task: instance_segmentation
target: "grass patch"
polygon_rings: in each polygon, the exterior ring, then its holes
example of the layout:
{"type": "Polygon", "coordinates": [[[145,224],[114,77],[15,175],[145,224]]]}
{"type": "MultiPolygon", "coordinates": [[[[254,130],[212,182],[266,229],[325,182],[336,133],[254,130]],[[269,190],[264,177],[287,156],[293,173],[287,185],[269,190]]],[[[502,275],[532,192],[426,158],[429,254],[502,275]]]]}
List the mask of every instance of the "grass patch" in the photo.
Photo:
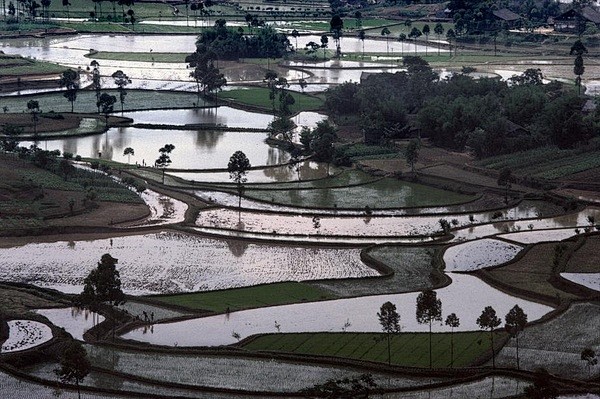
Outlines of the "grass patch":
{"type": "Polygon", "coordinates": [[[37,61],[17,56],[12,56],[0,54],[0,76],[21,76],[39,74],[59,73],[65,70],[66,68],[52,63],[37,61]]]}
{"type": "Polygon", "coordinates": [[[598,265],[600,264],[600,235],[587,237],[585,243],[573,253],[567,263],[565,271],[571,273],[598,273],[599,269],[598,265]]]}
{"type": "MultiPolygon", "coordinates": [[[[275,334],[263,335],[256,338],[243,345],[244,349],[256,351],[272,351],[298,354],[330,356],[385,363],[388,362],[387,340],[385,334],[373,333],[347,333],[319,333],[275,334]]],[[[392,336],[391,341],[391,364],[409,367],[429,367],[429,333],[402,333],[392,336]]],[[[473,365],[475,361],[485,355],[490,349],[489,332],[462,332],[454,334],[454,367],[464,367],[473,365]]],[[[450,367],[450,345],[451,333],[437,333],[432,335],[432,349],[433,367],[450,367]]],[[[506,335],[504,332],[496,332],[494,342],[496,344],[501,343],[506,335]]]]}
{"type": "MultiPolygon", "coordinates": [[[[88,0],[69,0],[70,7],[64,7],[61,2],[52,1],[49,7],[49,14],[52,16],[67,18],[90,18],[89,12],[94,11],[94,4],[88,0]]],[[[143,3],[136,3],[132,8],[137,19],[141,19],[156,16],[158,20],[159,14],[166,16],[172,15],[172,9],[165,3],[153,3],[145,2],[143,3]]],[[[109,16],[113,17],[113,6],[108,2],[101,3],[101,13],[98,8],[97,18],[105,18],[109,16]]],[[[114,13],[118,19],[122,15],[122,7],[115,2],[116,9],[114,13]]],[[[127,6],[124,11],[127,11],[127,6]]]]}
{"type": "Polygon", "coordinates": [[[207,310],[218,312],[234,311],[253,308],[330,299],[334,299],[334,296],[320,289],[312,287],[306,284],[294,282],[287,282],[234,289],[195,293],[152,297],[152,299],[167,304],[180,306],[196,310],[207,310]]]}
{"type": "MultiPolygon", "coordinates": [[[[174,108],[190,108],[198,101],[196,93],[157,91],[137,90],[127,90],[127,96],[124,105],[124,111],[140,110],[174,108]]],[[[35,95],[3,97],[1,103],[9,108],[9,112],[27,112],[27,101],[34,99],[39,102],[40,108],[43,112],[55,111],[56,112],[71,112],[71,103],[64,98],[61,93],[39,93],[35,95]]],[[[84,90],[78,92],[77,98],[74,104],[74,112],[79,113],[97,113],[95,92],[84,90]]],[[[119,98],[119,93],[115,90],[103,90],[103,91],[119,98]]],[[[121,105],[118,101],[115,105],[115,116],[120,111],[121,105]]]]}
{"type": "Polygon", "coordinates": [[[340,296],[376,295],[420,291],[434,288],[445,281],[442,273],[434,262],[436,249],[422,246],[415,247],[399,246],[380,246],[365,250],[367,259],[371,258],[375,261],[384,264],[393,270],[393,275],[383,278],[341,279],[311,282],[307,284],[330,291],[340,296]]]}
{"type": "MultiPolygon", "coordinates": [[[[571,298],[577,298],[576,295],[565,292],[554,287],[549,281],[553,275],[552,269],[556,243],[545,243],[536,245],[526,252],[524,256],[514,262],[504,266],[488,270],[482,270],[478,272],[511,287],[534,294],[538,294],[552,297],[571,298]]],[[[565,242],[561,244],[567,246],[566,254],[572,250],[576,244],[573,242],[565,242]]]]}
{"type": "Polygon", "coordinates": [[[354,160],[372,157],[380,158],[381,156],[392,157],[400,157],[398,150],[388,147],[373,145],[368,145],[360,143],[356,143],[358,144],[353,144],[339,147],[337,150],[340,155],[344,155],[349,157],[354,160]]]}
{"type": "MultiPolygon", "coordinates": [[[[220,97],[229,99],[240,103],[271,110],[272,108],[272,102],[269,98],[269,89],[265,88],[249,88],[247,89],[240,89],[230,90],[222,93],[220,97]]],[[[290,94],[294,97],[295,103],[290,107],[292,112],[298,112],[312,110],[317,110],[321,108],[323,104],[323,100],[321,98],[305,94],[290,92],[290,94]]],[[[275,106],[278,105],[276,100],[275,106]]]]}

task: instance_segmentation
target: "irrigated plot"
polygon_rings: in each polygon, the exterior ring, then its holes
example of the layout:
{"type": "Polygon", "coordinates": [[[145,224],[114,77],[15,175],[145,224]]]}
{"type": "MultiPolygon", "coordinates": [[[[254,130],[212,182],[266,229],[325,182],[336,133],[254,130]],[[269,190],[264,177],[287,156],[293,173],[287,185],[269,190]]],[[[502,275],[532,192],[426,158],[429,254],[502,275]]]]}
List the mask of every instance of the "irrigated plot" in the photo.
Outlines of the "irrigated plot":
{"type": "MultiPolygon", "coordinates": [[[[592,348],[597,354],[600,349],[600,336],[597,331],[600,324],[600,306],[592,303],[578,303],[570,306],[568,310],[559,316],[547,322],[528,327],[519,335],[519,353],[521,369],[534,370],[539,367],[544,367],[551,373],[571,378],[588,378],[588,373],[587,363],[581,360],[581,351],[586,348],[592,348]]],[[[497,364],[508,367],[516,367],[516,340],[512,339],[500,352],[496,360],[497,364]]],[[[596,375],[600,367],[596,365],[590,370],[592,375],[596,375]]]]}
{"type": "MultiPolygon", "coordinates": [[[[130,351],[85,345],[94,366],[113,371],[151,379],[158,382],[175,383],[198,387],[206,387],[252,391],[292,392],[324,382],[329,379],[337,379],[360,374],[361,370],[352,368],[307,364],[271,359],[259,358],[172,354],[130,351]]],[[[429,378],[407,377],[391,377],[375,372],[374,377],[379,386],[394,387],[419,386],[429,384],[429,378]]],[[[443,379],[434,379],[433,382],[438,382],[443,379]]]]}
{"type": "Polygon", "coordinates": [[[521,246],[494,239],[482,239],[454,245],[446,249],[443,258],[445,265],[445,271],[449,272],[464,271],[462,272],[472,271],[488,267],[501,265],[511,260],[523,249],[521,246]]]}
{"type": "Polygon", "coordinates": [[[354,296],[374,294],[395,293],[418,291],[431,288],[443,282],[442,272],[437,270],[432,263],[432,259],[436,249],[425,247],[391,246],[380,246],[366,251],[366,255],[376,261],[381,262],[393,270],[393,274],[384,278],[370,279],[336,280],[311,282],[307,283],[334,293],[340,296],[354,296]]]}
{"type": "Polygon", "coordinates": [[[103,254],[108,253],[119,260],[117,267],[120,274],[124,291],[133,294],[171,293],[221,289],[284,281],[300,281],[321,279],[376,276],[380,274],[360,261],[360,249],[312,248],[252,244],[244,241],[211,239],[173,232],[164,233],[117,237],[87,241],[78,241],[28,244],[24,246],[0,249],[0,278],[8,281],[27,282],[41,286],[55,288],[64,292],[81,293],[83,286],[83,280],[96,265],[103,254]]]}
{"type": "Polygon", "coordinates": [[[27,320],[8,320],[9,336],[0,349],[0,352],[4,353],[9,352],[15,352],[32,348],[37,346],[52,339],[53,335],[51,329],[46,325],[37,321],[27,320]]]}

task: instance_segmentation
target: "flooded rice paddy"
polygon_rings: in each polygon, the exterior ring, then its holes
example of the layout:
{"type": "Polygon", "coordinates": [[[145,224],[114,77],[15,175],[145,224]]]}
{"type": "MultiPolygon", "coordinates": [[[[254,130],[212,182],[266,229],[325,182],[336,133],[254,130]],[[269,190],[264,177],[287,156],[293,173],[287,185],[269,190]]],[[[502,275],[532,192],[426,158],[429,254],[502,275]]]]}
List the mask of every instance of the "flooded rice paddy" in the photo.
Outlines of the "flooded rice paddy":
{"type": "MultiPolygon", "coordinates": [[[[266,214],[242,211],[241,213],[233,209],[221,209],[217,210],[207,210],[200,213],[195,225],[205,228],[215,229],[215,233],[222,230],[224,235],[228,235],[227,229],[242,235],[247,233],[288,235],[320,236],[386,237],[430,236],[441,233],[440,215],[374,217],[369,215],[351,217],[320,216],[318,228],[316,228],[312,215],[266,214]],[[244,225],[239,225],[240,219],[244,225]]],[[[456,226],[471,225],[470,216],[477,222],[482,224],[453,230],[454,241],[462,241],[485,237],[504,232],[512,231],[520,226],[525,230],[530,223],[536,229],[588,226],[587,216],[600,217],[600,209],[588,208],[580,212],[549,218],[522,220],[520,219],[535,218],[539,211],[527,204],[523,204],[509,209],[503,213],[503,219],[494,218],[496,212],[448,215],[443,216],[447,221],[456,220],[456,226]]]]}
{"type": "MultiPolygon", "coordinates": [[[[201,355],[189,355],[131,351],[85,345],[95,366],[112,371],[125,373],[158,381],[205,387],[237,389],[251,391],[266,391],[291,392],[310,387],[318,383],[323,383],[329,379],[337,379],[346,377],[350,374],[359,374],[359,369],[305,364],[273,359],[234,357],[220,357],[201,355]]],[[[440,378],[400,377],[374,373],[373,377],[380,387],[399,388],[410,386],[420,386],[445,381],[440,378]]]]}
{"type": "MultiPolygon", "coordinates": [[[[271,147],[265,143],[266,133],[262,132],[233,132],[209,130],[180,130],[158,129],[143,129],[131,127],[111,128],[106,133],[90,136],[65,138],[48,140],[38,144],[44,149],[65,151],[85,157],[106,159],[126,163],[128,158],[122,154],[126,147],[134,148],[135,154],[130,161],[141,165],[152,166],[159,155],[158,149],[168,143],[172,144],[176,147],[170,155],[172,162],[169,168],[197,169],[226,168],[231,155],[240,148],[240,141],[244,142],[244,152],[249,159],[252,166],[271,165],[277,165],[289,161],[289,154],[283,150],[271,147]]],[[[21,146],[29,146],[34,142],[21,142],[21,146]]]]}
{"type": "MultiPolygon", "coordinates": [[[[349,319],[351,326],[347,331],[357,332],[381,332],[381,326],[377,317],[377,313],[384,302],[390,301],[396,305],[401,316],[400,324],[403,332],[428,331],[428,326],[417,323],[414,316],[417,293],[405,293],[407,294],[381,295],[288,305],[255,309],[177,322],[156,324],[151,328],[147,327],[134,330],[123,335],[122,338],[159,345],[176,346],[212,346],[233,344],[237,342],[232,333],[237,333],[243,338],[256,334],[280,332],[341,332],[349,319]],[[280,329],[274,328],[275,324],[279,325],[280,329]]],[[[536,320],[553,309],[551,307],[514,297],[495,289],[473,276],[457,274],[449,274],[453,281],[449,286],[437,290],[438,298],[442,300],[443,316],[455,312],[460,318],[461,324],[457,331],[479,330],[476,320],[485,306],[492,306],[500,316],[505,314],[517,303],[528,315],[530,320],[536,320]],[[469,300],[464,299],[465,291],[469,293],[469,300]]],[[[437,332],[450,331],[449,327],[439,324],[433,325],[433,331],[437,332]]]]}
{"type": "Polygon", "coordinates": [[[446,250],[443,257],[445,265],[445,271],[449,272],[462,271],[472,271],[487,267],[497,266],[512,260],[524,247],[493,239],[481,239],[453,245],[446,250]]]}
{"type": "Polygon", "coordinates": [[[88,310],[75,307],[69,308],[37,309],[35,312],[47,318],[54,325],[64,328],[67,333],[71,334],[72,337],[77,340],[83,341],[83,336],[86,331],[103,321],[104,317],[94,312],[88,310]]]}
{"type": "MultiPolygon", "coordinates": [[[[247,179],[247,183],[267,183],[298,182],[298,173],[287,165],[281,165],[249,170],[246,175],[247,179]]],[[[192,182],[223,183],[231,183],[231,179],[227,171],[184,171],[180,172],[169,172],[166,174],[192,182]]],[[[328,174],[327,166],[322,163],[308,161],[304,161],[298,164],[300,170],[300,174],[303,179],[319,179],[326,178],[328,174]]],[[[221,199],[225,205],[234,199],[231,194],[210,190],[194,191],[198,197],[221,204],[221,199]]],[[[244,198],[241,201],[248,206],[255,202],[244,198]]],[[[285,158],[275,162],[286,162],[285,158]]]]}
{"type": "Polygon", "coordinates": [[[7,339],[0,348],[0,353],[16,352],[33,348],[51,340],[53,336],[51,329],[46,324],[31,320],[8,320],[9,335],[7,339]]]}
{"type": "Polygon", "coordinates": [[[266,129],[269,123],[274,119],[273,115],[266,114],[241,110],[225,106],[221,106],[217,108],[172,109],[170,110],[159,110],[126,112],[122,116],[133,119],[134,123],[157,124],[180,126],[191,124],[208,125],[219,125],[229,127],[262,129],[266,129]]]}
{"type": "Polygon", "coordinates": [[[523,231],[514,233],[500,234],[498,237],[524,244],[533,244],[542,242],[561,241],[578,235],[574,228],[565,228],[563,229],[551,229],[532,231],[523,231]]]}
{"type": "Polygon", "coordinates": [[[123,290],[132,295],[201,291],[249,286],[259,284],[286,281],[301,281],[321,279],[376,276],[380,274],[361,262],[359,249],[315,248],[253,244],[244,241],[211,239],[179,233],[164,232],[156,234],[135,235],[94,240],[66,241],[47,243],[32,243],[18,247],[0,249],[0,280],[25,282],[70,293],[82,292],[84,278],[96,265],[102,255],[108,253],[119,260],[117,267],[121,277],[123,290]]]}

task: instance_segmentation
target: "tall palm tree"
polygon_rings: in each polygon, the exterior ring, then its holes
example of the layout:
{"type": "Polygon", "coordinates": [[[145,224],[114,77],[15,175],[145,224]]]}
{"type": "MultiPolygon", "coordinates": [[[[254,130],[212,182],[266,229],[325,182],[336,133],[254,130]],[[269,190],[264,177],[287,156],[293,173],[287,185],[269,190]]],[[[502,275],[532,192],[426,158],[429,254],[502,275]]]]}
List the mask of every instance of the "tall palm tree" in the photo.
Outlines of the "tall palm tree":
{"type": "Polygon", "coordinates": [[[440,36],[444,33],[444,29],[441,23],[437,23],[435,27],[434,26],[434,31],[438,37],[438,57],[440,54],[440,47],[441,45],[440,40],[440,36]]]}
{"type": "Polygon", "coordinates": [[[389,56],[389,36],[391,32],[390,31],[387,27],[384,27],[381,32],[381,35],[385,37],[386,37],[386,55],[389,56]]]}
{"type": "MultiPolygon", "coordinates": [[[[428,37],[430,33],[430,28],[428,24],[425,24],[423,27],[422,32],[425,36],[426,38],[426,42],[428,42],[428,37]]],[[[427,57],[428,46],[425,46],[426,55],[427,57]]]]}
{"type": "Polygon", "coordinates": [[[360,41],[361,39],[362,45],[362,59],[364,59],[364,41],[366,37],[366,34],[364,30],[360,30],[358,33],[358,37],[360,41]]]}

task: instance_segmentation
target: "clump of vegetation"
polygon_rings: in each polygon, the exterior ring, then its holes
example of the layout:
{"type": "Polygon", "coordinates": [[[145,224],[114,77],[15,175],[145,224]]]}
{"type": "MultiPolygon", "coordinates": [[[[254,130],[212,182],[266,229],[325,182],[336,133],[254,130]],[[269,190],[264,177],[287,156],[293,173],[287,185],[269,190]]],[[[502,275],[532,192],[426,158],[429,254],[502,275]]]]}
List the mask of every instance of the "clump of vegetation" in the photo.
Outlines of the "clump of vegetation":
{"type": "Polygon", "coordinates": [[[543,77],[539,69],[530,69],[508,81],[487,78],[475,79],[464,74],[457,74],[441,81],[425,61],[418,57],[405,57],[406,72],[376,74],[366,77],[361,84],[347,83],[326,91],[325,106],[336,119],[351,115],[359,115],[359,124],[366,144],[382,144],[390,139],[407,137],[412,129],[419,128],[422,137],[430,138],[435,145],[455,150],[469,150],[481,158],[552,145],[562,150],[579,147],[595,136],[595,128],[600,122],[598,113],[583,114],[582,107],[586,100],[557,82],[542,85],[543,77]],[[409,123],[409,115],[413,116],[414,122],[409,123]]]}

